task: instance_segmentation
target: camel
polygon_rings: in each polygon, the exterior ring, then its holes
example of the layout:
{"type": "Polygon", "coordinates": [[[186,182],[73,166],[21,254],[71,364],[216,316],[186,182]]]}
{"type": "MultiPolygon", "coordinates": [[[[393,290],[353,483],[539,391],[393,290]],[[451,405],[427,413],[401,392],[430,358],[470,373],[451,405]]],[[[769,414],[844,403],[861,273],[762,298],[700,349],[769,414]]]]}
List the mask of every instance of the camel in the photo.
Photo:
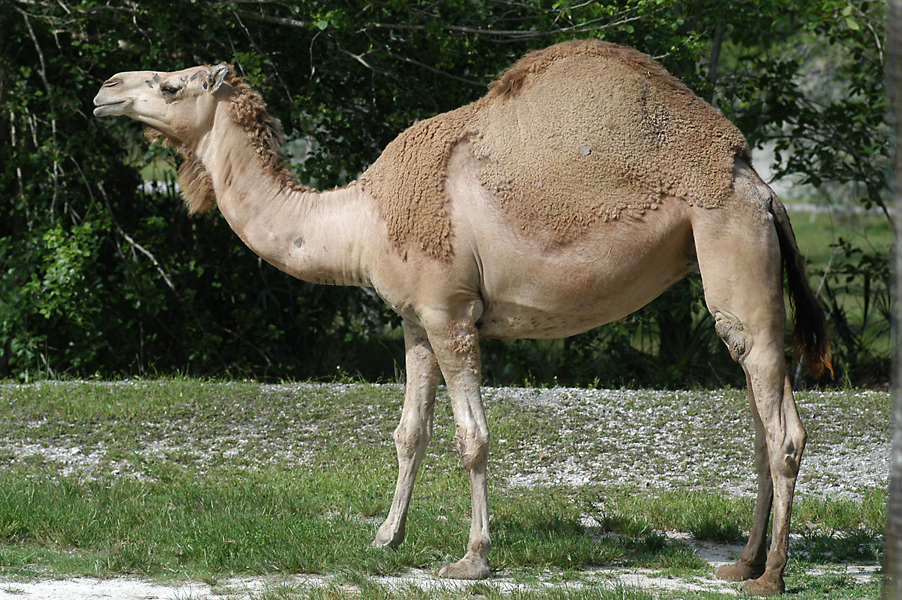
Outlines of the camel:
{"type": "Polygon", "coordinates": [[[691,272],[699,271],[716,331],[745,373],[755,431],[754,448],[758,488],[753,528],[737,562],[718,569],[717,576],[741,583],[748,594],[769,595],[783,592],[792,502],[806,436],[796,408],[784,356],[783,272],[795,307],[794,345],[816,376],[830,369],[824,314],[805,277],[804,266],[784,205],[752,168],[748,143],[732,124],[649,57],[633,49],[597,41],[573,41],[530,53],[503,73],[480,101],[411,125],[355,182],[337,190],[319,191],[301,185],[285,167],[280,150],[283,134],[259,95],[228,65],[200,66],[174,72],[123,72],[106,81],[94,100],[96,117],[127,115],[180,150],[185,159],[179,170],[182,193],[190,213],[218,208],[241,240],[263,259],[290,275],[314,283],[371,287],[402,319],[406,353],[406,389],[400,422],[394,434],[399,470],[392,504],[373,544],[393,548],[402,543],[415,478],[432,434],[435,396],[440,376],[446,384],[455,419],[455,446],[470,483],[472,519],[465,555],[439,571],[441,577],[476,580],[490,576],[490,539],[486,471],[490,437],[481,396],[479,338],[559,338],[625,318],[691,272]],[[768,550],[765,538],[773,506],[772,541],[768,550]]]}

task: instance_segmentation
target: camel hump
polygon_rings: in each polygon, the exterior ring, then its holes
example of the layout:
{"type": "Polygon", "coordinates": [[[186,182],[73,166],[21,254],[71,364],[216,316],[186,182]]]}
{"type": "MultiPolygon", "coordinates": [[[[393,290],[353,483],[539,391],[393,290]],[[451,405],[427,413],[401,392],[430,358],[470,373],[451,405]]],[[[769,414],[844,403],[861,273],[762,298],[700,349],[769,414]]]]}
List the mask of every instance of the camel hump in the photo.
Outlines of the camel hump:
{"type": "Polygon", "coordinates": [[[479,174],[480,181],[527,233],[549,247],[575,241],[600,222],[642,218],[646,212],[673,198],[692,206],[718,209],[732,197],[733,167],[736,157],[752,162],[748,145],[738,128],[648,56],[636,50],[595,40],[562,43],[527,55],[502,74],[493,85],[479,114],[478,135],[470,139],[475,152],[487,165],[479,174]]]}
{"type": "Polygon", "coordinates": [[[572,40],[529,53],[501,73],[495,81],[491,83],[489,97],[509,99],[519,94],[528,81],[542,75],[552,64],[565,59],[595,58],[606,61],[616,61],[642,75],[680,92],[692,95],[691,91],[678,79],[674,77],[649,56],[632,48],[598,40],[572,40]]]}
{"type": "Polygon", "coordinates": [[[695,207],[718,208],[732,195],[733,164],[736,157],[751,161],[748,143],[736,127],[648,56],[636,50],[595,40],[562,43],[527,55],[503,73],[484,97],[469,105],[415,124],[388,145],[382,155],[360,178],[360,184],[376,199],[393,243],[403,256],[409,246],[437,259],[449,259],[453,253],[451,221],[445,204],[450,200],[445,185],[452,151],[465,141],[482,166],[476,175],[483,188],[491,194],[513,225],[549,248],[575,241],[600,222],[638,218],[673,197],[695,207]]]}

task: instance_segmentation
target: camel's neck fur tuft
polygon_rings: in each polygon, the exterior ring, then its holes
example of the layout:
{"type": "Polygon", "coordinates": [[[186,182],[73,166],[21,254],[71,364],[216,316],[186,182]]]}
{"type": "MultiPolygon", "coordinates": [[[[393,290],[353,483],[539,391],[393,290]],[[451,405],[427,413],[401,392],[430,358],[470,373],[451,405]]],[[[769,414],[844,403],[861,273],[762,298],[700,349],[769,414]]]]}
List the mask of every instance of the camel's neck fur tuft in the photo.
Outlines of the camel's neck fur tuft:
{"type": "Polygon", "coordinates": [[[283,152],[284,136],[281,126],[277,120],[270,115],[260,94],[251,88],[245,80],[234,75],[234,70],[230,67],[230,84],[232,88],[230,99],[230,114],[233,121],[247,133],[266,174],[275,179],[280,188],[296,191],[311,191],[308,187],[301,184],[285,164],[285,156],[283,152]]]}
{"type": "MultiPolygon", "coordinates": [[[[234,68],[230,67],[226,83],[231,87],[228,115],[234,123],[244,130],[260,162],[263,175],[274,180],[279,188],[294,191],[310,191],[300,183],[286,166],[282,147],[284,143],[283,131],[277,120],[270,115],[262,98],[244,79],[235,75],[234,68]]],[[[194,151],[185,145],[167,138],[165,142],[175,147],[185,159],[179,169],[179,181],[182,195],[189,213],[193,214],[205,212],[216,207],[216,199],[211,176],[194,151]]],[[[154,128],[148,128],[145,135],[153,141],[163,136],[154,128]]]]}

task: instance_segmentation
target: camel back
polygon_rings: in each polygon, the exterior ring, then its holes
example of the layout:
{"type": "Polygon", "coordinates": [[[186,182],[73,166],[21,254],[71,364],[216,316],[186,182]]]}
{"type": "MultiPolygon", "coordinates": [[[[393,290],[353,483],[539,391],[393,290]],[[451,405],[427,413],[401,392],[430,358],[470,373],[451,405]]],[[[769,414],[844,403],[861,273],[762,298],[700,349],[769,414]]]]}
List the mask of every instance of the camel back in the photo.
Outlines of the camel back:
{"type": "Polygon", "coordinates": [[[455,146],[466,141],[485,165],[478,179],[524,232],[548,247],[575,241],[598,220],[637,219],[668,197],[677,197],[691,205],[718,208],[732,192],[733,165],[736,155],[750,162],[749,146],[737,128],[646,55],[634,50],[598,41],[580,41],[561,44],[529,54],[506,70],[481,101],[419,123],[401,134],[361,178],[361,183],[377,198],[395,244],[401,251],[412,243],[436,259],[451,257],[451,226],[443,206],[447,200],[444,188],[448,161],[455,146]]]}

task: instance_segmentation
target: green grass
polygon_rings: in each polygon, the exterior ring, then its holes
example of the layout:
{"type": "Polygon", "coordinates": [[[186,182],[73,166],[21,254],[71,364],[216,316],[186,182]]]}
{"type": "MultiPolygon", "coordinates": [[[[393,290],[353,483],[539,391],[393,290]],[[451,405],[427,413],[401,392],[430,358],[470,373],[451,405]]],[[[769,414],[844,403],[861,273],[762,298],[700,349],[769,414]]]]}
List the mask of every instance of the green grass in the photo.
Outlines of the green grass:
{"type": "MultiPolygon", "coordinates": [[[[0,454],[5,466],[0,476],[0,576],[13,579],[81,575],[104,577],[121,575],[218,581],[234,576],[316,573],[335,575],[332,583],[318,590],[299,590],[289,582],[265,591],[258,598],[339,598],[349,584],[364,590],[365,598],[502,597],[491,584],[427,595],[419,589],[388,590],[370,581],[368,577],[422,569],[431,574],[463,552],[469,527],[469,492],[451,442],[453,428],[446,398],[437,403],[436,435],[417,482],[404,544],[395,551],[369,547],[390,503],[397,468],[392,433],[401,409],[402,391],[399,386],[302,387],[172,380],[125,383],[52,383],[0,386],[0,454]]],[[[489,391],[486,402],[493,436],[490,493],[493,538],[492,567],[518,583],[552,580],[586,585],[571,590],[564,586],[513,591],[507,598],[682,598],[687,596],[622,588],[595,589],[585,572],[604,567],[648,569],[676,577],[710,577],[711,569],[685,541],[664,536],[664,531],[687,531],[696,540],[741,543],[751,524],[752,499],[724,494],[719,485],[726,472],[670,488],[591,482],[577,486],[549,483],[527,487],[506,484],[513,470],[549,471],[570,455],[616,455],[628,443],[591,435],[606,416],[566,398],[556,410],[514,402],[489,391]]],[[[802,598],[873,598],[877,585],[856,583],[834,569],[841,563],[879,564],[885,520],[885,490],[861,489],[857,500],[797,496],[794,523],[800,535],[793,543],[788,583],[802,598]]],[[[692,450],[748,460],[752,432],[742,431],[743,449],[713,430],[713,423],[744,408],[744,394],[738,390],[712,394],[631,392],[621,400],[652,414],[650,423],[661,431],[696,424],[692,450]]],[[[812,412],[813,445],[836,443],[835,427],[854,437],[856,428],[873,437],[887,434],[873,422],[888,414],[888,395],[800,397],[801,406],[812,412]],[[869,417],[836,424],[829,408],[841,414],[853,405],[869,417]]],[[[718,598],[724,595],[712,592],[698,597],[718,598]]],[[[751,467],[739,478],[752,479],[751,467]]]]}

